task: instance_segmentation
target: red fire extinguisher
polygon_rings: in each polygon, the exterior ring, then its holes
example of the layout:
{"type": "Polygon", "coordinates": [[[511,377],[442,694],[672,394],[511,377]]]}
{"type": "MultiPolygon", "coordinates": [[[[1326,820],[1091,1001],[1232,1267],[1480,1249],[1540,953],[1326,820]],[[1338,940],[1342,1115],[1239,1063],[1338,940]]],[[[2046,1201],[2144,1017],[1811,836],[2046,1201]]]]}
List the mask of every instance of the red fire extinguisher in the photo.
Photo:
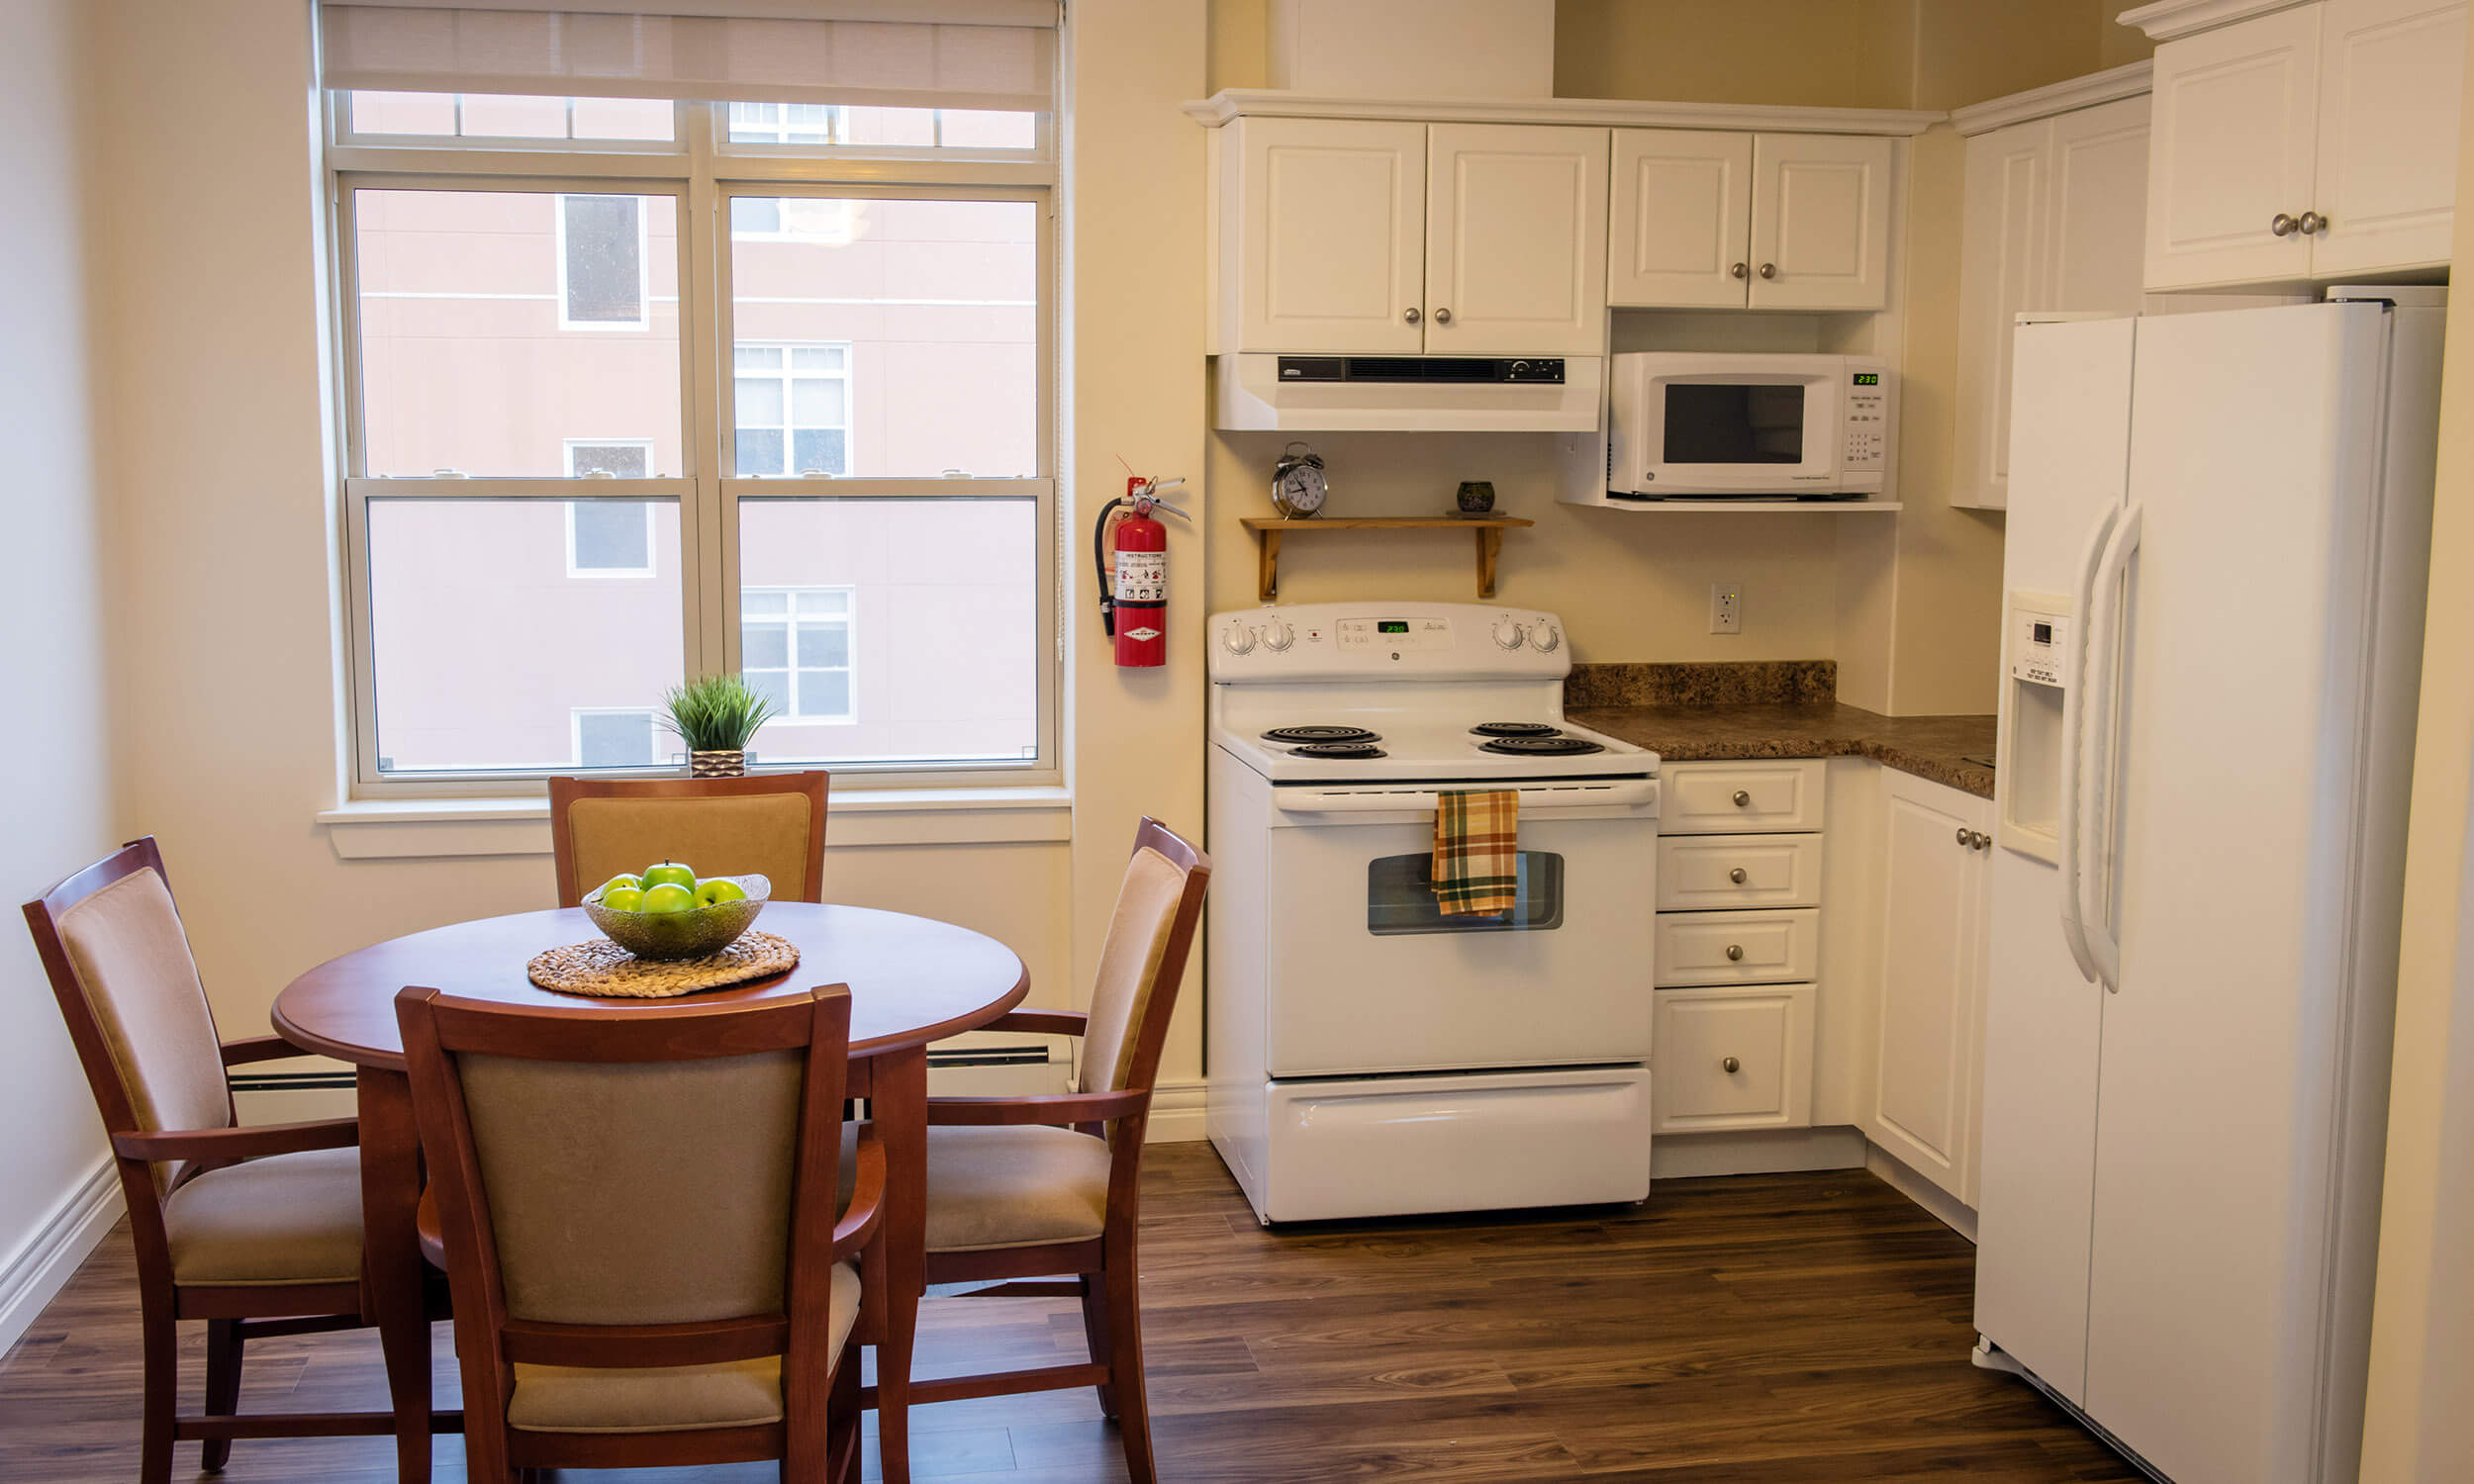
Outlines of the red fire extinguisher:
{"type": "Polygon", "coordinates": [[[1166,661],[1167,554],[1166,526],[1153,516],[1155,510],[1188,520],[1186,513],[1159,497],[1161,491],[1182,486],[1185,481],[1129,476],[1126,495],[1110,501],[1100,511],[1094,530],[1094,560],[1099,588],[1102,629],[1113,638],[1115,665],[1128,668],[1160,667],[1166,661]]]}

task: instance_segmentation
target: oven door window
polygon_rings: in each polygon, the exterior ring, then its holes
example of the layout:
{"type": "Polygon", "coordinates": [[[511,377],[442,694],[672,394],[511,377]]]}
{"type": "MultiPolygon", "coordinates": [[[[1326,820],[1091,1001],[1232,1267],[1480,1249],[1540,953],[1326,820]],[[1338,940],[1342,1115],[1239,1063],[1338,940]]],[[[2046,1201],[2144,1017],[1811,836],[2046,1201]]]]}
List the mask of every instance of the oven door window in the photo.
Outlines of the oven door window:
{"type": "Polygon", "coordinates": [[[1669,382],[1665,389],[1665,464],[1796,465],[1803,463],[1806,386],[1799,384],[1768,384],[1669,382]]]}
{"type": "Polygon", "coordinates": [[[1369,933],[1378,936],[1420,934],[1551,930],[1561,926],[1564,913],[1565,861],[1561,854],[1520,850],[1517,854],[1517,887],[1515,904],[1499,914],[1448,916],[1440,912],[1433,885],[1431,852],[1377,858],[1368,867],[1367,919],[1369,933]]]}

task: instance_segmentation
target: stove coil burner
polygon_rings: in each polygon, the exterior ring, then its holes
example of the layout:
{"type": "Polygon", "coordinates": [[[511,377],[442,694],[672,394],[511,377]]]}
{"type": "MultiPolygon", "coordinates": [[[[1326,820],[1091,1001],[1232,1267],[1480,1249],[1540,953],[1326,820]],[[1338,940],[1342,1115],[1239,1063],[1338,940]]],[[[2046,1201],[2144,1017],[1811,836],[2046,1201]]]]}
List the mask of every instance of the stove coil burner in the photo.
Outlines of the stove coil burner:
{"type": "Polygon", "coordinates": [[[1545,736],[1522,735],[1495,739],[1480,744],[1481,750],[1493,753],[1522,756],[1568,756],[1597,753],[1605,750],[1601,744],[1582,738],[1563,735],[1545,736]]]}
{"type": "Polygon", "coordinates": [[[1379,734],[1366,728],[1347,725],[1325,724],[1277,727],[1262,734],[1261,740],[1278,745],[1322,745],[1326,744],[1355,745],[1373,744],[1381,740],[1379,734]]]}
{"type": "Polygon", "coordinates": [[[1546,738],[1560,735],[1559,728],[1540,722],[1485,722],[1470,728],[1472,735],[1493,738],[1546,738]]]}
{"type": "Polygon", "coordinates": [[[1309,743],[1291,748],[1292,756],[1330,760],[1380,759],[1386,755],[1383,750],[1371,742],[1351,741],[1327,741],[1309,743]]]}

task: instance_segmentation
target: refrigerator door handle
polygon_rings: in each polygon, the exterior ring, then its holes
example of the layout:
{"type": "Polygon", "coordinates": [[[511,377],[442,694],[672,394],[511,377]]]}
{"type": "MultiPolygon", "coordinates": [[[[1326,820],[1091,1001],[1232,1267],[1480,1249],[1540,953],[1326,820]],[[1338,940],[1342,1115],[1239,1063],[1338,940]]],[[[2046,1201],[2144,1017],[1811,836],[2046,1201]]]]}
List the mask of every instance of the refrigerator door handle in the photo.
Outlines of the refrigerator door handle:
{"type": "Polygon", "coordinates": [[[2089,682],[2090,733],[2082,752],[2083,770],[2088,776],[2079,792],[2079,875],[2075,886],[2080,923],[2098,978],[2111,993],[2120,990],[2120,945],[2111,928],[2105,886],[2115,808],[2110,745],[2117,722],[2116,693],[2119,679],[2115,662],[2122,641],[2121,626],[2127,600],[2122,589],[2131,557],[2140,549],[2144,508],[2135,503],[2126,510],[2108,542],[2096,575],[2098,604],[2088,640],[2089,665],[2094,672],[2089,682]]]}
{"type": "Polygon", "coordinates": [[[2123,510],[2119,505],[2108,505],[2088,535],[2077,566],[2073,613],[2079,616],[2066,632],[2071,638],[2065,653],[2057,818],[2060,926],[2063,938],[2083,977],[2093,983],[2100,976],[2081,923],[2081,869],[2080,808],[2084,750],[2080,745],[2087,681],[2088,617],[2092,614],[2097,569],[2123,510]]]}

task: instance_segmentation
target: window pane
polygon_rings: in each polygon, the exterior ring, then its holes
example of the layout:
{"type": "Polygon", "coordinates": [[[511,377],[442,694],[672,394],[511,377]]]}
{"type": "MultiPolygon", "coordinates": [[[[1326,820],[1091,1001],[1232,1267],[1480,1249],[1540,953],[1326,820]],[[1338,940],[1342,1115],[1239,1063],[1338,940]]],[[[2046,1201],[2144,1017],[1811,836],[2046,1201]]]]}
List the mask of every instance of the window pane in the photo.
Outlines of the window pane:
{"type": "Polygon", "coordinates": [[[797,714],[803,717],[843,717],[850,713],[850,677],[847,671],[819,671],[804,670],[799,673],[797,714]]]}
{"type": "Polygon", "coordinates": [[[800,663],[808,667],[840,667],[849,665],[848,628],[845,623],[836,621],[824,623],[802,622],[797,633],[800,663]]]}
{"type": "MultiPolygon", "coordinates": [[[[788,716],[793,707],[787,671],[775,670],[771,671],[746,671],[742,677],[751,688],[771,701],[776,715],[788,716]]],[[[770,724],[756,735],[761,738],[772,731],[770,724]]],[[[761,742],[756,749],[762,756],[763,748],[761,742]]]]}
{"type": "Polygon", "coordinates": [[[348,93],[348,128],[355,134],[377,136],[452,137],[457,133],[456,98],[452,93],[360,92],[348,93]]]}
{"type": "Polygon", "coordinates": [[[461,137],[492,140],[511,139],[601,141],[675,141],[675,105],[667,100],[357,91],[346,93],[346,129],[360,136],[461,137]]]}
{"type": "Polygon", "coordinates": [[[618,712],[579,711],[576,715],[576,763],[583,767],[642,767],[657,762],[654,719],[650,711],[618,712]]]}
{"type": "Polygon", "coordinates": [[[855,145],[890,145],[905,147],[928,147],[937,143],[936,110],[915,108],[883,108],[855,107],[847,110],[844,142],[855,145]]]}
{"type": "MultiPolygon", "coordinates": [[[[846,365],[847,351],[839,346],[823,347],[794,347],[791,351],[791,367],[796,370],[820,371],[839,371],[846,365]]],[[[768,352],[777,356],[779,352],[768,352]]]]}
{"type": "Polygon", "coordinates": [[[974,149],[1030,149],[1036,147],[1036,115],[1026,112],[943,110],[940,115],[940,144],[946,147],[974,149]]]}
{"type": "Polygon", "coordinates": [[[780,615],[788,612],[790,602],[789,594],[781,592],[761,592],[749,591],[742,594],[742,615],[780,615]]]}
{"type": "Polygon", "coordinates": [[[737,430],[735,440],[735,473],[743,478],[785,473],[783,463],[784,434],[780,428],[769,429],[741,427],[737,430]]]}
{"type": "Polygon", "coordinates": [[[363,377],[361,406],[368,474],[424,476],[443,467],[478,476],[563,476],[568,441],[591,442],[619,430],[642,430],[654,444],[649,468],[681,470],[675,197],[588,197],[581,200],[629,203],[645,224],[648,256],[626,291],[643,294],[643,328],[561,329],[560,197],[548,193],[360,189],[353,194],[363,377]]]}
{"type": "Polygon", "coordinates": [[[468,94],[461,96],[461,133],[467,137],[544,139],[564,139],[568,137],[568,104],[564,97],[468,94]]]}
{"type": "MultiPolygon", "coordinates": [[[[791,716],[767,724],[754,745],[768,762],[1028,761],[1037,744],[1039,526],[1036,502],[1028,499],[761,498],[744,498],[739,506],[741,579],[752,589],[798,589],[802,615],[810,613],[809,589],[850,589],[850,620],[840,657],[851,665],[844,681],[817,681],[856,712],[848,723],[821,725],[791,716]],[[896,568],[883,552],[934,551],[935,564],[896,568]]],[[[818,668],[807,647],[814,631],[843,625],[801,622],[802,671],[818,668]]],[[[801,703],[811,714],[819,703],[805,693],[811,677],[803,672],[801,703]]]]}
{"type": "Polygon", "coordinates": [[[789,666],[788,629],[781,623],[745,623],[742,627],[741,659],[743,667],[749,669],[783,669],[789,666]]]}
{"type": "Polygon", "coordinates": [[[639,234],[640,201],[630,196],[566,196],[561,198],[563,285],[566,321],[578,324],[615,324],[632,327],[641,325],[644,310],[643,255],[639,234]]]}
{"type": "Polygon", "coordinates": [[[652,565],[649,507],[644,503],[614,501],[570,502],[573,542],[570,566],[578,572],[596,571],[649,573],[652,565]]]}
{"type": "Polygon", "coordinates": [[[831,475],[846,474],[845,433],[839,429],[803,429],[793,431],[792,471],[798,473],[813,471],[831,475]]]}
{"type": "Polygon", "coordinates": [[[779,426],[784,422],[783,382],[779,377],[759,377],[739,376],[735,384],[737,425],[743,427],[779,426]]]}
{"type": "Polygon", "coordinates": [[[734,348],[733,365],[736,370],[779,370],[783,363],[783,348],[778,346],[757,346],[739,345],[734,348]]]}
{"type": "MultiPolygon", "coordinates": [[[[847,198],[838,203],[850,220],[849,241],[733,239],[734,342],[837,342],[850,346],[847,399],[848,473],[859,476],[931,477],[953,468],[988,478],[1037,474],[1038,208],[1035,203],[847,198]]],[[[743,428],[772,421],[741,409],[735,421],[743,428]]]]}
{"type": "Polygon", "coordinates": [[[642,478],[648,474],[649,447],[642,443],[604,443],[570,442],[568,446],[568,474],[577,477],[642,478]]]}
{"type": "Polygon", "coordinates": [[[575,139],[671,141],[675,137],[675,106],[669,100],[580,97],[573,100],[572,127],[575,139]]]}
{"type": "Polygon", "coordinates": [[[652,708],[685,672],[676,505],[653,505],[653,576],[632,582],[570,577],[566,556],[566,501],[378,499],[368,502],[367,527],[376,741],[382,769],[393,774],[500,769],[556,769],[574,766],[573,713],[582,710],[652,708]]]}
{"type": "Polygon", "coordinates": [[[804,427],[838,427],[843,425],[843,384],[838,377],[806,376],[793,381],[792,423],[804,427]]]}
{"type": "Polygon", "coordinates": [[[773,233],[782,231],[782,202],[779,198],[736,197],[731,199],[731,229],[734,233],[773,233]]]}

